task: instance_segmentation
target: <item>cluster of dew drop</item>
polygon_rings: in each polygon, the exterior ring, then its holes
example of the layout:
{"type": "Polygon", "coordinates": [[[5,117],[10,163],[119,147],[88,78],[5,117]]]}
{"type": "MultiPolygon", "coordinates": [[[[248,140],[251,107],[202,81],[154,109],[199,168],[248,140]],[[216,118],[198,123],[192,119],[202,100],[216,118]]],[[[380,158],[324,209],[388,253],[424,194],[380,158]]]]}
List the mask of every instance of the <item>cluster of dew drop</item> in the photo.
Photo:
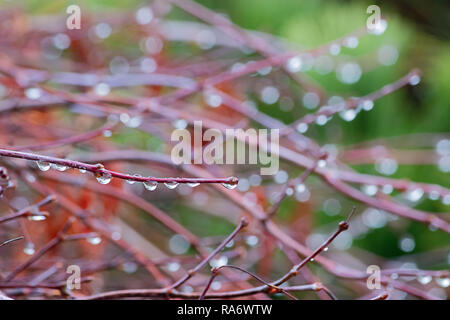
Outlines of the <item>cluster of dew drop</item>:
{"type": "MultiPolygon", "coordinates": [[[[97,171],[93,174],[95,174],[96,179],[100,184],[105,185],[110,183],[112,179],[112,175],[108,172],[104,170],[104,166],[101,164],[97,164],[97,171]]],[[[63,165],[46,162],[47,161],[37,160],[36,163],[39,169],[44,172],[49,170],[53,167],[54,169],[63,172],[69,167],[63,165]]],[[[153,191],[157,188],[159,182],[149,179],[157,179],[153,177],[149,177],[148,176],[149,180],[142,182],[143,185],[146,190],[153,191]]],[[[231,190],[236,188],[239,180],[235,177],[230,177],[227,182],[221,183],[224,187],[231,190]]],[[[172,182],[169,178],[169,181],[163,183],[168,189],[173,190],[181,183],[176,181],[178,179],[174,178],[172,182]]],[[[194,188],[200,185],[200,182],[188,182],[186,183],[189,187],[194,188]]],[[[129,179],[125,181],[131,185],[138,181],[134,179],[129,179]]],[[[143,178],[141,174],[134,174],[133,177],[138,179],[143,178]]],[[[87,169],[80,168],[79,170],[81,173],[85,173],[87,169]]]]}
{"type": "MultiPolygon", "coordinates": [[[[450,205],[450,194],[442,195],[436,190],[432,190],[427,193],[419,186],[411,186],[403,192],[402,197],[410,203],[413,204],[417,204],[423,199],[427,196],[431,200],[441,200],[444,205],[450,205]]],[[[374,196],[380,191],[385,194],[392,194],[395,189],[391,184],[385,184],[381,186],[367,184],[361,186],[363,193],[369,196],[374,196]]]]}

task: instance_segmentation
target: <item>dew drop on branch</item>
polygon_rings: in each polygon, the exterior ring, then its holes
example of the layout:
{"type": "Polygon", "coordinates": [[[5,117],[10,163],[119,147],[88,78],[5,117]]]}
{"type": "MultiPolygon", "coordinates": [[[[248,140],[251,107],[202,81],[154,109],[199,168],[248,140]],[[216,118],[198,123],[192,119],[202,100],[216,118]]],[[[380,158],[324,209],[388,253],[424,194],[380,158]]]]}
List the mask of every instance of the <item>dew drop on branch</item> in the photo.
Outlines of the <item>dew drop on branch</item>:
{"type": "Polygon", "coordinates": [[[327,116],[323,115],[319,115],[316,119],[316,124],[321,126],[325,125],[328,121],[328,120],[327,116]]]}
{"type": "Polygon", "coordinates": [[[166,267],[169,272],[175,272],[179,270],[180,268],[180,264],[177,262],[169,262],[166,267]]]}
{"type": "Polygon", "coordinates": [[[96,236],[95,237],[91,237],[87,239],[89,243],[93,245],[97,245],[101,243],[102,239],[100,237],[96,236]]]}
{"type": "Polygon", "coordinates": [[[173,190],[171,189],[175,189],[178,185],[179,183],[175,181],[168,181],[170,182],[165,182],[164,184],[167,188],[173,190]]]}
{"type": "Polygon", "coordinates": [[[439,277],[435,279],[436,283],[440,286],[444,288],[446,288],[450,286],[450,278],[446,277],[443,278],[439,277]]]}
{"type": "Polygon", "coordinates": [[[193,188],[198,186],[201,184],[197,182],[190,182],[192,183],[187,183],[188,186],[193,188]]]}
{"type": "Polygon", "coordinates": [[[417,278],[417,280],[420,284],[425,285],[431,282],[432,281],[432,277],[429,275],[419,275],[417,278]]]}
{"type": "Polygon", "coordinates": [[[38,167],[41,171],[47,171],[51,168],[51,164],[47,162],[39,160],[40,161],[36,161],[36,163],[38,167]]]}
{"type": "Polygon", "coordinates": [[[35,253],[34,244],[31,242],[27,242],[25,245],[24,250],[23,250],[25,254],[29,255],[33,255],[35,253]]]}
{"type": "MultiPolygon", "coordinates": [[[[142,183],[144,184],[143,185],[146,190],[153,191],[157,188],[157,185],[158,183],[154,181],[146,181],[142,183]]],[[[172,189],[176,187],[176,186],[172,188],[172,189]]]]}
{"type": "Polygon", "coordinates": [[[299,72],[302,68],[302,59],[298,56],[296,56],[289,59],[286,64],[286,69],[290,72],[294,73],[299,72]]]}
{"type": "Polygon", "coordinates": [[[222,183],[222,185],[226,188],[231,190],[236,188],[238,184],[239,180],[235,177],[231,177],[227,183],[222,183]]]}
{"type": "Polygon", "coordinates": [[[335,43],[333,44],[331,44],[329,48],[329,53],[334,56],[338,55],[339,54],[341,50],[341,46],[339,44],[335,43]]]}
{"type": "Polygon", "coordinates": [[[298,125],[297,123],[296,130],[300,133],[306,133],[306,132],[308,129],[308,125],[305,123],[299,123],[298,125]]]}
{"type": "Polygon", "coordinates": [[[56,169],[58,171],[63,172],[67,170],[67,166],[66,166],[59,164],[53,164],[54,169],[56,169]]]}
{"type": "Polygon", "coordinates": [[[227,257],[222,255],[222,256],[215,258],[211,259],[209,263],[212,268],[217,268],[222,266],[227,265],[228,261],[228,259],[227,257]]]}
{"type": "Polygon", "coordinates": [[[41,221],[46,220],[46,216],[44,215],[34,214],[36,215],[31,215],[27,217],[29,219],[27,220],[34,221],[41,221]]]}
{"type": "Polygon", "coordinates": [[[100,172],[99,174],[98,172],[96,178],[99,183],[104,185],[109,183],[111,181],[112,177],[110,173],[104,172],[100,172]]]}
{"type": "Polygon", "coordinates": [[[364,185],[362,188],[362,190],[365,194],[369,196],[373,196],[377,193],[378,189],[379,188],[375,185],[364,185]]]}
{"type": "Polygon", "coordinates": [[[28,99],[32,100],[36,100],[40,98],[42,94],[42,92],[40,88],[29,88],[25,90],[25,95],[28,99]]]}
{"type": "Polygon", "coordinates": [[[110,91],[110,86],[108,84],[104,83],[99,83],[94,87],[94,91],[96,95],[101,96],[106,96],[110,91]]]}
{"type": "Polygon", "coordinates": [[[409,82],[410,85],[414,86],[420,83],[421,79],[419,75],[414,75],[410,77],[409,82]]]}

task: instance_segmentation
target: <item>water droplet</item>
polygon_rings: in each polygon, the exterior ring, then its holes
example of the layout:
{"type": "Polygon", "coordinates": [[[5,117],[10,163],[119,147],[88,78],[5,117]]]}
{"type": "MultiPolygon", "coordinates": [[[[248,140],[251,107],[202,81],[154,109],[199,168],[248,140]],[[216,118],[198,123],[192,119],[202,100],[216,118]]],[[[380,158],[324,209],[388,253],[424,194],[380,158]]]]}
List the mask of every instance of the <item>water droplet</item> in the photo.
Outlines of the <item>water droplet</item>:
{"type": "Polygon", "coordinates": [[[295,193],[294,192],[293,188],[287,188],[285,192],[287,196],[291,196],[295,193]]]}
{"type": "Polygon", "coordinates": [[[204,99],[207,105],[214,108],[219,107],[222,103],[222,97],[219,95],[212,92],[205,91],[204,95],[204,99]]]}
{"type": "Polygon", "coordinates": [[[87,239],[89,243],[91,243],[93,245],[97,245],[101,243],[102,239],[100,237],[96,236],[95,237],[91,237],[87,239]]]}
{"type": "Polygon", "coordinates": [[[363,222],[367,227],[375,229],[384,227],[386,225],[387,221],[387,217],[384,211],[379,210],[372,208],[367,208],[362,214],[362,218],[363,222]]]}
{"type": "Polygon", "coordinates": [[[415,202],[419,201],[422,197],[424,193],[423,189],[417,188],[416,189],[408,190],[406,194],[406,198],[410,201],[415,202]]]}
{"type": "Polygon", "coordinates": [[[117,57],[112,58],[109,64],[109,67],[111,74],[125,74],[129,72],[130,67],[129,63],[126,58],[119,56],[115,56],[117,57]]]}
{"type": "Polygon", "coordinates": [[[317,124],[321,126],[326,124],[328,120],[327,116],[323,115],[319,115],[316,119],[316,124],[317,124]]]}
{"type": "Polygon", "coordinates": [[[262,180],[261,176],[257,174],[253,174],[249,177],[249,181],[252,186],[259,186],[261,184],[262,180]]]}
{"type": "Polygon", "coordinates": [[[329,250],[328,246],[327,248],[326,246],[323,250],[324,252],[325,250],[325,252],[329,250]]]}
{"type": "Polygon", "coordinates": [[[64,50],[68,48],[69,47],[71,42],[70,37],[63,33],[59,33],[53,37],[53,44],[56,48],[60,50],[64,50]]]}
{"type": "Polygon", "coordinates": [[[255,247],[259,242],[259,238],[257,236],[253,235],[249,235],[246,239],[246,244],[252,247],[255,247]]]}
{"type": "Polygon", "coordinates": [[[95,26],[94,31],[96,36],[101,39],[105,39],[109,37],[112,31],[112,29],[108,23],[100,22],[102,23],[99,23],[95,26]]]}
{"type": "Polygon", "coordinates": [[[375,185],[364,185],[362,188],[363,192],[367,195],[369,196],[373,196],[377,193],[378,189],[379,188],[375,185]]]}
{"type": "MultiPolygon", "coordinates": [[[[25,178],[28,182],[33,183],[36,181],[36,177],[32,174],[28,172],[25,174],[25,178]]],[[[11,181],[9,181],[8,186],[11,187],[13,186],[11,181]]]]}
{"type": "Polygon", "coordinates": [[[365,100],[361,105],[364,110],[366,111],[370,111],[374,106],[374,102],[370,100],[365,100]]]}
{"type": "Polygon", "coordinates": [[[272,67],[271,66],[267,66],[267,67],[262,68],[257,71],[258,74],[262,76],[268,75],[272,70],[272,67]]]}
{"type": "Polygon", "coordinates": [[[301,192],[296,192],[296,193],[295,197],[297,201],[302,202],[306,202],[310,199],[311,193],[306,187],[305,190],[301,192]]]}
{"type": "Polygon", "coordinates": [[[354,62],[347,62],[338,66],[337,71],[337,76],[340,81],[346,84],[352,84],[358,82],[361,77],[362,73],[362,70],[358,63],[354,62]]]}
{"type": "Polygon", "coordinates": [[[313,257],[312,259],[311,257],[310,262],[314,262],[315,261],[313,257]]]}
{"type": "Polygon", "coordinates": [[[147,57],[148,58],[143,58],[140,63],[140,67],[143,72],[147,73],[151,73],[157,70],[157,64],[155,60],[147,57]]]}
{"type": "Polygon", "coordinates": [[[188,124],[186,120],[182,119],[178,119],[173,121],[173,126],[177,129],[186,129],[188,124]]]}
{"type": "Polygon", "coordinates": [[[267,104],[273,104],[277,102],[279,98],[280,94],[277,88],[272,86],[267,86],[262,90],[260,95],[263,102],[267,104]]]}
{"type": "Polygon", "coordinates": [[[176,254],[183,254],[187,252],[190,246],[189,242],[187,240],[183,235],[177,234],[173,236],[172,236],[169,241],[169,246],[171,251],[176,254]]]}
{"type": "Polygon", "coordinates": [[[221,282],[216,280],[217,281],[213,281],[211,284],[211,289],[216,291],[221,289],[222,285],[221,282]]]}
{"type": "Polygon", "coordinates": [[[398,58],[399,54],[398,49],[394,46],[390,45],[386,45],[381,47],[378,51],[378,60],[380,64],[386,66],[390,66],[395,64],[398,58]]]}
{"type": "Polygon", "coordinates": [[[151,55],[154,55],[160,53],[164,46],[164,42],[158,37],[150,36],[143,42],[143,49],[148,53],[151,55]]]}
{"type": "Polygon", "coordinates": [[[109,137],[113,136],[112,135],[112,131],[110,130],[106,130],[104,131],[103,132],[103,136],[108,138],[109,137]]]}
{"type": "Polygon", "coordinates": [[[31,215],[27,217],[29,219],[27,220],[34,221],[42,221],[46,219],[46,216],[44,215],[31,215]]]}
{"type": "Polygon", "coordinates": [[[330,44],[329,50],[330,54],[335,56],[339,54],[341,50],[341,46],[339,44],[335,43],[331,45],[330,44]]]}
{"type": "Polygon", "coordinates": [[[375,163],[375,169],[380,173],[384,175],[390,175],[394,174],[397,170],[398,168],[398,164],[396,160],[394,159],[384,158],[380,158],[382,159],[377,159],[375,163]]]}
{"type": "Polygon", "coordinates": [[[99,172],[96,177],[97,181],[101,184],[108,184],[111,180],[112,179],[111,174],[110,174],[106,172],[99,172]]]}
{"type": "Polygon", "coordinates": [[[119,120],[124,124],[126,124],[130,119],[130,115],[126,113],[121,113],[119,117],[119,120]]]}
{"type": "Polygon", "coordinates": [[[188,186],[193,188],[198,186],[199,184],[200,186],[200,183],[194,182],[192,183],[187,183],[188,186]]]}
{"type": "Polygon", "coordinates": [[[341,111],[339,114],[342,119],[349,122],[355,119],[357,114],[356,110],[352,109],[348,109],[348,110],[341,111]]]}
{"type": "Polygon", "coordinates": [[[63,165],[57,164],[53,164],[54,169],[59,170],[57,171],[63,172],[67,170],[67,167],[63,165]]]}
{"type": "Polygon", "coordinates": [[[296,127],[297,131],[300,133],[305,133],[308,129],[308,125],[305,123],[299,123],[296,127]]]}
{"type": "Polygon", "coordinates": [[[432,278],[430,275],[419,275],[417,278],[418,282],[422,284],[423,285],[425,285],[431,282],[432,278]]]}
{"type": "Polygon", "coordinates": [[[234,177],[230,178],[228,183],[222,183],[222,185],[226,188],[231,190],[236,188],[238,184],[239,180],[237,179],[239,178],[234,177]]]}
{"type": "Polygon", "coordinates": [[[438,285],[444,288],[446,288],[450,286],[450,278],[446,277],[448,278],[436,278],[435,280],[438,285]]]}
{"type": "Polygon", "coordinates": [[[24,253],[28,255],[33,255],[35,253],[34,244],[30,242],[27,242],[24,248],[24,253]]]}
{"type": "Polygon", "coordinates": [[[129,274],[135,273],[138,267],[136,263],[132,262],[126,262],[121,265],[123,271],[129,274]]]}
{"type": "MultiPolygon", "coordinates": [[[[125,181],[127,182],[127,183],[131,185],[135,183],[137,181],[130,179],[125,181]]],[[[139,174],[135,174],[132,176],[139,178],[143,177],[139,174]]]]}
{"type": "Polygon", "coordinates": [[[442,197],[442,203],[445,205],[450,205],[450,195],[446,195],[442,197]]]}
{"type": "Polygon", "coordinates": [[[283,170],[279,170],[275,175],[274,177],[274,181],[278,184],[283,184],[288,181],[289,176],[287,172],[283,170]]]}
{"type": "Polygon", "coordinates": [[[80,167],[79,172],[83,174],[86,173],[86,169],[81,168],[80,167]]]}
{"type": "Polygon", "coordinates": [[[327,164],[326,160],[322,159],[317,162],[317,166],[320,168],[325,168],[327,164]]]}
{"type": "Polygon", "coordinates": [[[180,183],[173,181],[168,181],[170,182],[165,182],[164,184],[167,188],[173,190],[171,189],[175,189],[178,185],[180,183]]]}
{"type": "Polygon", "coordinates": [[[213,48],[216,44],[217,41],[215,33],[210,30],[206,29],[198,32],[197,33],[195,37],[195,41],[196,43],[201,49],[206,50],[213,48]]]}
{"type": "Polygon", "coordinates": [[[335,216],[339,214],[342,208],[341,204],[340,204],[339,200],[331,198],[332,199],[327,199],[323,204],[323,209],[326,214],[330,216],[335,216]]]}
{"type": "Polygon", "coordinates": [[[219,256],[221,257],[211,259],[209,263],[212,268],[217,268],[226,265],[228,262],[228,258],[225,256],[219,256]]]}
{"type": "Polygon", "coordinates": [[[438,200],[440,196],[439,192],[432,190],[434,191],[430,191],[428,197],[431,200],[438,200]]]}
{"type": "Polygon", "coordinates": [[[400,240],[399,245],[400,249],[405,252],[411,252],[413,251],[415,247],[415,243],[414,239],[410,236],[405,236],[407,237],[404,237],[400,240]]]}
{"type": "Polygon", "coordinates": [[[384,33],[387,28],[388,24],[386,20],[382,19],[380,19],[374,26],[368,29],[369,33],[376,35],[380,35],[384,33]]]}
{"type": "Polygon", "coordinates": [[[419,75],[415,75],[411,76],[409,80],[409,84],[414,86],[420,83],[421,79],[419,75]]]}
{"type": "Polygon", "coordinates": [[[111,234],[111,238],[116,241],[120,240],[122,237],[121,233],[117,231],[116,231],[111,234]]]}
{"type": "Polygon", "coordinates": [[[151,8],[149,7],[143,7],[139,9],[138,9],[135,15],[136,22],[141,25],[144,25],[150,23],[153,18],[153,12],[151,8]]]}
{"type": "Polygon", "coordinates": [[[441,139],[436,145],[435,149],[437,154],[444,156],[450,155],[450,139],[441,139]]]}
{"type": "Polygon", "coordinates": [[[180,264],[177,262],[169,262],[166,267],[170,272],[175,272],[179,270],[180,268],[180,264]]]}
{"type": "Polygon", "coordinates": [[[110,86],[108,84],[104,83],[98,83],[94,88],[95,95],[96,94],[100,96],[106,96],[110,91],[110,86]]]}
{"type": "Polygon", "coordinates": [[[300,71],[302,67],[302,61],[300,57],[298,56],[296,56],[289,59],[286,64],[286,67],[289,72],[295,73],[300,71]]]}
{"type": "Polygon", "coordinates": [[[317,72],[322,75],[328,74],[329,73],[333,70],[334,66],[334,62],[333,61],[330,57],[326,55],[322,55],[322,56],[317,57],[314,62],[314,67],[317,72]]]}
{"type": "Polygon", "coordinates": [[[382,189],[382,192],[386,194],[390,194],[392,193],[394,189],[392,185],[386,184],[387,185],[383,185],[381,191],[382,189]]]}
{"type": "Polygon", "coordinates": [[[301,193],[305,191],[306,190],[306,186],[303,184],[298,184],[295,186],[296,192],[301,193]]]}
{"type": "Polygon", "coordinates": [[[130,128],[137,128],[141,125],[142,121],[142,117],[138,116],[134,116],[129,119],[130,120],[126,122],[125,125],[130,128]]]}
{"type": "MultiPolygon", "coordinates": [[[[157,188],[158,183],[154,181],[147,181],[143,182],[144,187],[146,190],[153,191],[157,188]]],[[[167,188],[171,189],[173,189],[177,186],[175,184],[175,186],[171,188],[169,187],[167,188]]],[[[167,184],[166,185],[167,187],[167,184]]]]}
{"type": "Polygon", "coordinates": [[[39,160],[40,161],[36,161],[36,163],[38,167],[41,171],[47,171],[51,168],[51,164],[50,163],[39,160]]]}
{"type": "Polygon", "coordinates": [[[353,48],[352,49],[357,47],[359,42],[357,37],[352,36],[347,38],[344,41],[344,45],[349,48],[353,48]]]}
{"type": "Polygon", "coordinates": [[[42,93],[40,88],[29,88],[25,90],[25,95],[28,99],[33,100],[39,99],[41,97],[42,93]]]}
{"type": "Polygon", "coordinates": [[[302,101],[303,105],[308,109],[314,109],[318,106],[320,102],[320,98],[318,94],[314,92],[308,92],[303,96],[302,101]]]}

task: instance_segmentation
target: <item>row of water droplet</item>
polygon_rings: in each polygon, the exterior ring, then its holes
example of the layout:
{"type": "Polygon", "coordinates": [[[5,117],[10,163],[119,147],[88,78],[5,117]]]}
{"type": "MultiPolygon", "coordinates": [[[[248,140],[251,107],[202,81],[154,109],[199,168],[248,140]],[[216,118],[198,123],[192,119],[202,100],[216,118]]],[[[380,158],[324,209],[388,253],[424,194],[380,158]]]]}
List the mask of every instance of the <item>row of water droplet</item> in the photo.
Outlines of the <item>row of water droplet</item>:
{"type": "MultiPolygon", "coordinates": [[[[57,170],[63,172],[68,168],[66,166],[58,164],[50,164],[49,162],[41,161],[36,161],[38,168],[42,171],[47,171],[53,166],[57,170]]],[[[99,183],[104,185],[109,183],[112,179],[111,173],[106,172],[101,172],[96,174],[96,178],[99,183]]],[[[146,181],[142,183],[146,190],[153,191],[157,188],[158,182],[154,181],[146,181]]],[[[168,181],[163,183],[167,188],[172,190],[176,188],[179,184],[179,182],[173,181],[168,181]]],[[[237,187],[237,182],[236,184],[237,179],[231,179],[232,182],[228,183],[222,183],[223,186],[231,190],[237,187]]],[[[201,183],[195,182],[190,182],[185,184],[193,188],[198,186],[201,183]]],[[[129,184],[133,184],[137,181],[130,179],[126,181],[129,184]]],[[[136,174],[133,176],[137,178],[142,178],[142,175],[136,174]]],[[[87,171],[84,169],[80,169],[81,174],[87,171]]]]}

